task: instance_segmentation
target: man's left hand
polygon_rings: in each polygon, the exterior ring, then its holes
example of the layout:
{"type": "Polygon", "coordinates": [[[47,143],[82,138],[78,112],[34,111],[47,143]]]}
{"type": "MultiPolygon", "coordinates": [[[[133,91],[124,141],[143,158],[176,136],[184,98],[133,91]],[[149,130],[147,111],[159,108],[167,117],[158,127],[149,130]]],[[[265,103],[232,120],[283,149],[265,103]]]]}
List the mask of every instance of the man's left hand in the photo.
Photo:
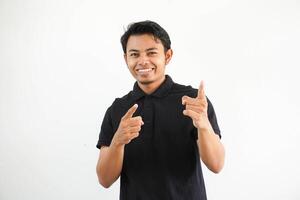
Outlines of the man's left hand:
{"type": "Polygon", "coordinates": [[[193,121],[194,126],[198,129],[208,129],[210,126],[207,113],[208,105],[204,90],[204,84],[202,80],[201,82],[198,91],[197,97],[196,98],[192,98],[187,96],[183,96],[182,99],[182,104],[186,106],[184,112],[183,110],[183,114],[190,117],[193,121]]]}

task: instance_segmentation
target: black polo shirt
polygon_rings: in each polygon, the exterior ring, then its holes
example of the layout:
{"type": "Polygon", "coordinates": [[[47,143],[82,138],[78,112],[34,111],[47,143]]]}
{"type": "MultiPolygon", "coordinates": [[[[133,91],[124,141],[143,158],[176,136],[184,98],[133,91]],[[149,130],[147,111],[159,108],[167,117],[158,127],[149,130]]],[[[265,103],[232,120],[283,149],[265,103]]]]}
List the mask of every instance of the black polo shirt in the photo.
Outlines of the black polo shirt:
{"type": "MultiPolygon", "coordinates": [[[[138,109],[133,116],[141,116],[144,122],[139,136],[126,145],[125,144],[123,166],[121,174],[120,199],[123,200],[206,200],[206,194],[197,144],[197,130],[193,125],[192,120],[188,117],[183,115],[184,106],[182,104],[182,96],[185,95],[192,97],[197,97],[197,89],[194,89],[190,86],[185,86],[174,83],[168,75],[163,83],[156,91],[149,95],[145,94],[135,82],[134,89],[122,98],[117,98],[107,110],[103,120],[99,137],[97,148],[110,145],[112,138],[118,127],[121,118],[133,104],[138,103],[138,109]]],[[[208,99],[208,116],[215,133],[221,137],[215,113],[211,103],[208,99]]]]}

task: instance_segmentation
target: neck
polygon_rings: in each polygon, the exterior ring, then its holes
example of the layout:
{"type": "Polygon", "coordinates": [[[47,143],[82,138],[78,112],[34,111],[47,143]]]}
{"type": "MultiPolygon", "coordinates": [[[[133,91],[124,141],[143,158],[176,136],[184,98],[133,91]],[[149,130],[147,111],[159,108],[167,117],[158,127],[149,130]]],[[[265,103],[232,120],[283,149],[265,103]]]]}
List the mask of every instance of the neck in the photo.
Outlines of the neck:
{"type": "Polygon", "coordinates": [[[158,80],[151,83],[145,84],[138,82],[139,87],[147,94],[148,94],[148,95],[152,93],[159,88],[160,85],[164,82],[165,78],[165,76],[162,77],[162,78],[158,80]]]}

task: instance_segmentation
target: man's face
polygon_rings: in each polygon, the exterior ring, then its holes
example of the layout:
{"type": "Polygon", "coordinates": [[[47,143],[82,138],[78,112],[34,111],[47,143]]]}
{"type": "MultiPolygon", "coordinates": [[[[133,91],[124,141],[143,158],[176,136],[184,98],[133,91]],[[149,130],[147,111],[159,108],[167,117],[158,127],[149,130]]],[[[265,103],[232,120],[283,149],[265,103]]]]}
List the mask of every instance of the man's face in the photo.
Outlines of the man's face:
{"type": "Polygon", "coordinates": [[[146,86],[151,84],[155,86],[155,83],[160,84],[164,80],[165,76],[165,67],[171,59],[172,55],[172,50],[170,49],[166,52],[164,51],[164,47],[160,40],[158,39],[155,40],[154,36],[149,34],[144,34],[140,35],[133,35],[129,37],[127,44],[127,48],[126,53],[124,57],[128,67],[131,73],[138,83],[146,86]]]}

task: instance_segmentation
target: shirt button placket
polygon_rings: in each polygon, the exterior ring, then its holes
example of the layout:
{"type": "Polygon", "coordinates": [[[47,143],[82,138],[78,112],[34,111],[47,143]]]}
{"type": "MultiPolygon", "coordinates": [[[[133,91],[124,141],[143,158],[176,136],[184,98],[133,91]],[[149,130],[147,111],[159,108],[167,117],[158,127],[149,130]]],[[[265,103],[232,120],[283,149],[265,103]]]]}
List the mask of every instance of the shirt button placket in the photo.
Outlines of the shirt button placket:
{"type": "Polygon", "coordinates": [[[144,136],[142,137],[149,138],[152,136],[153,122],[153,110],[152,106],[151,96],[146,96],[144,102],[144,120],[143,118],[144,123],[143,127],[144,131],[143,130],[144,136]]]}

